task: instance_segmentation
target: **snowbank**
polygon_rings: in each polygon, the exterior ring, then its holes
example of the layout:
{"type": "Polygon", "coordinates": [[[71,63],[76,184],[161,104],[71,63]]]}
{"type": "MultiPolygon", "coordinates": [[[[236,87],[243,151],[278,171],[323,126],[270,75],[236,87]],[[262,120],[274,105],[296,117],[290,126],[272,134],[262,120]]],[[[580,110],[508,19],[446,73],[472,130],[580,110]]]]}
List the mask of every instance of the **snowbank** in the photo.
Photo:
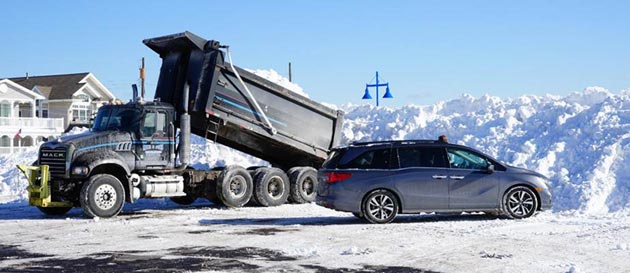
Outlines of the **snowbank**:
{"type": "Polygon", "coordinates": [[[630,208],[630,149],[630,94],[625,91],[616,95],[601,87],[591,87],[565,97],[549,96],[524,96],[514,99],[506,99],[485,95],[478,98],[465,94],[460,98],[427,106],[406,106],[394,109],[364,105],[349,105],[342,107],[346,112],[343,136],[343,142],[394,139],[435,139],[441,134],[447,134],[450,141],[477,148],[509,164],[535,170],[551,178],[554,197],[554,210],[578,210],[585,213],[602,213],[630,208]]]}

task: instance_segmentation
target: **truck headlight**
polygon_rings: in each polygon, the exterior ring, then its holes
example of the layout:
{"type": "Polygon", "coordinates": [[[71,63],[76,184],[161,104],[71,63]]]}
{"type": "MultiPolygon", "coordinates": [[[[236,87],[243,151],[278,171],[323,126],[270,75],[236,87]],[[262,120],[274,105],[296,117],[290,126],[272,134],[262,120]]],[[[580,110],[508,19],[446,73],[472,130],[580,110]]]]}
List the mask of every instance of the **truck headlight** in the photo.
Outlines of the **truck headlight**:
{"type": "Polygon", "coordinates": [[[72,174],[75,175],[85,176],[86,175],[89,173],[89,168],[86,166],[76,166],[72,168],[72,174]]]}

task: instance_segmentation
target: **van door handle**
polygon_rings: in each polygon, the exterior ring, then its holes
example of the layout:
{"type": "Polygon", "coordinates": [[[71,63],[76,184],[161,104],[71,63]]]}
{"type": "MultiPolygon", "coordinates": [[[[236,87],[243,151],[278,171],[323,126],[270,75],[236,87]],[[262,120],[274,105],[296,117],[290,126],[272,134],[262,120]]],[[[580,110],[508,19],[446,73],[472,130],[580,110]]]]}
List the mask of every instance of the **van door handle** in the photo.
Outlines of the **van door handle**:
{"type": "Polygon", "coordinates": [[[433,175],[432,178],[435,179],[444,179],[448,177],[445,175],[433,175]]]}
{"type": "Polygon", "coordinates": [[[461,180],[465,178],[465,176],[450,176],[451,179],[457,180],[461,180]]]}

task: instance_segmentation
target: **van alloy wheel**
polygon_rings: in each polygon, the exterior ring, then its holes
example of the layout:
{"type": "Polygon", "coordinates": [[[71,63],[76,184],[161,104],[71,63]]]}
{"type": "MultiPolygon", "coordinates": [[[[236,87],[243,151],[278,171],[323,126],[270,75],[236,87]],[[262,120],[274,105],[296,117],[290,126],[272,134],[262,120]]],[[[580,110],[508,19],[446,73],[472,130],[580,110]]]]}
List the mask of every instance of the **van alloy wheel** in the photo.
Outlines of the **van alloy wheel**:
{"type": "Polygon", "coordinates": [[[362,213],[365,219],[372,223],[376,223],[381,224],[388,223],[394,220],[398,212],[398,204],[397,197],[391,192],[387,190],[377,190],[370,193],[364,200],[362,206],[362,213]]]}
{"type": "Polygon", "coordinates": [[[383,194],[378,195],[374,196],[369,200],[368,205],[368,211],[372,217],[383,220],[391,216],[394,210],[393,200],[387,196],[383,194]]]}
{"type": "Polygon", "coordinates": [[[535,209],[534,197],[528,192],[523,190],[519,190],[511,193],[508,198],[508,209],[514,214],[518,216],[524,216],[528,214],[535,209]]]}
{"type": "Polygon", "coordinates": [[[528,187],[524,186],[517,186],[508,190],[504,195],[502,205],[503,215],[509,218],[518,219],[526,218],[534,215],[538,208],[538,198],[532,189],[528,187]]]}

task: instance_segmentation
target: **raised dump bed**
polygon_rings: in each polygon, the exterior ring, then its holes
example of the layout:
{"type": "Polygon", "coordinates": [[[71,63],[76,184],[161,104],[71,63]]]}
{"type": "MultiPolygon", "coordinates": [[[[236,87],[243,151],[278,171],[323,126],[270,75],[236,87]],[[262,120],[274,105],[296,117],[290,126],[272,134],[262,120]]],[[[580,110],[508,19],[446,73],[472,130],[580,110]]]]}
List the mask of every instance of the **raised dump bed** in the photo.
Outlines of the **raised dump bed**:
{"type": "Polygon", "coordinates": [[[173,104],[179,113],[187,109],[191,116],[191,131],[196,134],[270,162],[274,165],[286,170],[295,166],[306,166],[319,167],[326,157],[328,151],[339,143],[343,116],[343,112],[332,109],[282,87],[261,77],[225,62],[224,46],[215,41],[208,41],[188,32],[143,40],[145,44],[160,55],[163,60],[155,98],[173,104]],[[242,79],[242,83],[237,77],[233,67],[242,79]],[[190,99],[185,99],[187,92],[190,99]]]}

